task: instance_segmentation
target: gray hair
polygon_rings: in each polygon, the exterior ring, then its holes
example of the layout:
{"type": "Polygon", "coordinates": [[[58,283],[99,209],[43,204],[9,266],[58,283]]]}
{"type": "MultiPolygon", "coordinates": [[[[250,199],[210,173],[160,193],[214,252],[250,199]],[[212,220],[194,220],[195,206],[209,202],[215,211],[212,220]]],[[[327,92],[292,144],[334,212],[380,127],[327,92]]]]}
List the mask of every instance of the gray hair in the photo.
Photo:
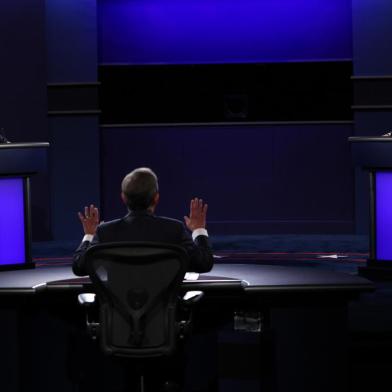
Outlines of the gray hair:
{"type": "Polygon", "coordinates": [[[152,205],[154,197],[158,191],[158,180],[156,174],[149,168],[142,167],[134,170],[125,176],[121,185],[121,189],[126,198],[127,207],[131,210],[145,210],[152,205]]]}

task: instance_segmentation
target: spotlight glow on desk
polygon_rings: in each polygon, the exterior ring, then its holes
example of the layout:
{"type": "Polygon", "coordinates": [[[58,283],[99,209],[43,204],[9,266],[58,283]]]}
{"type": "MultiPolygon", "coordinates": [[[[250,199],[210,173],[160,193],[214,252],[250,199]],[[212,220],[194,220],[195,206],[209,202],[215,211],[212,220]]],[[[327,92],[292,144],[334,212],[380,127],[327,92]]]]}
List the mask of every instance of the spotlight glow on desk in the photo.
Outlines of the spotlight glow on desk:
{"type": "Polygon", "coordinates": [[[32,266],[29,243],[30,236],[28,188],[29,184],[28,178],[22,177],[0,177],[0,269],[13,268],[24,268],[32,266]]]}

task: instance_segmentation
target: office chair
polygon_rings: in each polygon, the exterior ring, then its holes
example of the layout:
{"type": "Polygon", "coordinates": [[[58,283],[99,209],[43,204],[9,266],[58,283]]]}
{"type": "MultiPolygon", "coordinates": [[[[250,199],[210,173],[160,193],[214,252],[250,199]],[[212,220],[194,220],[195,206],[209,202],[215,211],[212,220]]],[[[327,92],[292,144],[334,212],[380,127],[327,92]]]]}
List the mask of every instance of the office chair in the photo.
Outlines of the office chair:
{"type": "MultiPolygon", "coordinates": [[[[85,265],[98,300],[99,312],[99,323],[91,320],[91,310],[95,303],[95,294],[89,293],[80,294],[78,298],[80,304],[86,308],[86,319],[88,331],[93,338],[99,340],[100,346],[104,353],[113,356],[143,360],[148,358],[167,357],[175,351],[177,344],[190,330],[192,313],[190,308],[203,297],[203,292],[188,292],[180,299],[181,286],[189,261],[186,252],[178,246],[148,242],[121,242],[119,243],[106,243],[93,246],[85,252],[85,265]],[[186,316],[184,320],[179,317],[179,307],[186,316]]],[[[141,374],[139,391],[144,392],[144,378],[141,374]]]]}

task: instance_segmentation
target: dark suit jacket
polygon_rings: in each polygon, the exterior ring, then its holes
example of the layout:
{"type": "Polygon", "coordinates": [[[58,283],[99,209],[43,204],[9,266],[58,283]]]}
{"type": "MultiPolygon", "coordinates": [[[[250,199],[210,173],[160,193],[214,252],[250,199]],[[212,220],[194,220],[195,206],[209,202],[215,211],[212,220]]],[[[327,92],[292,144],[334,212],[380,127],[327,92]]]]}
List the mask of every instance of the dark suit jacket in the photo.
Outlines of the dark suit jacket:
{"type": "Polygon", "coordinates": [[[91,243],[87,241],[82,242],[74,254],[73,259],[73,272],[77,275],[81,276],[87,274],[84,266],[84,259],[83,255],[89,246],[99,243],[107,242],[138,241],[142,242],[146,241],[159,242],[182,246],[186,251],[190,259],[189,271],[200,272],[206,272],[210,271],[213,265],[213,255],[207,236],[199,235],[194,242],[182,222],[173,219],[156,216],[145,211],[133,211],[123,218],[103,223],[98,226],[96,234],[91,243]]]}

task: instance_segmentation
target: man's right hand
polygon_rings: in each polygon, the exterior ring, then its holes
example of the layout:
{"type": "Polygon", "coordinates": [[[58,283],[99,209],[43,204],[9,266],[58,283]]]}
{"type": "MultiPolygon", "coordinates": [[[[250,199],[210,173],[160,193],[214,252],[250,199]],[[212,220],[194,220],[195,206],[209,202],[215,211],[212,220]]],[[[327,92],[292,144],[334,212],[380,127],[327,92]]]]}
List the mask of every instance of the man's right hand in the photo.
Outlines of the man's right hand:
{"type": "Polygon", "coordinates": [[[99,209],[92,204],[88,207],[86,206],[84,209],[84,214],[80,212],[78,212],[78,216],[82,224],[84,232],[84,234],[95,235],[98,226],[100,221],[99,220],[99,209]]]}
{"type": "Polygon", "coordinates": [[[205,229],[206,227],[206,218],[208,206],[207,204],[203,204],[203,200],[201,199],[195,198],[191,200],[190,207],[190,212],[189,216],[184,216],[185,223],[188,229],[191,231],[202,228],[205,229]]]}

